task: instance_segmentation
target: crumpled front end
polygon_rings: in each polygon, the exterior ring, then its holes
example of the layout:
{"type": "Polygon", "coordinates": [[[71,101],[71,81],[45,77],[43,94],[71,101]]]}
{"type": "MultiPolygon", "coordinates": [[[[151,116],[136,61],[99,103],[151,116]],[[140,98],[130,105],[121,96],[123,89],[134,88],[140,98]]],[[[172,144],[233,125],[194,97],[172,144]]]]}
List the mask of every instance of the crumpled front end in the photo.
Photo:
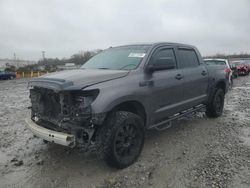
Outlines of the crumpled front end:
{"type": "Polygon", "coordinates": [[[93,114],[91,107],[91,103],[94,101],[97,96],[99,91],[97,90],[86,91],[82,90],[64,91],[65,90],[57,91],[52,89],[40,87],[34,87],[30,89],[31,109],[31,119],[38,125],[47,129],[55,131],[74,135],[76,140],[76,145],[87,148],[94,140],[95,132],[98,127],[103,121],[105,117],[105,114],[93,114]]]}

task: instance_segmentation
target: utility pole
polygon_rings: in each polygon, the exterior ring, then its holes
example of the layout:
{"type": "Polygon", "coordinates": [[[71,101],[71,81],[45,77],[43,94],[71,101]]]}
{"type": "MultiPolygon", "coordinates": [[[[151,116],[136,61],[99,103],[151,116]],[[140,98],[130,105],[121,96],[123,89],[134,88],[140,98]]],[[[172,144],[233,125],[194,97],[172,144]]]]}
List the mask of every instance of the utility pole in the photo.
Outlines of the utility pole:
{"type": "Polygon", "coordinates": [[[14,51],[14,61],[16,61],[16,53],[14,51]]]}
{"type": "Polygon", "coordinates": [[[42,57],[44,61],[45,59],[45,51],[42,51],[42,57]]]}

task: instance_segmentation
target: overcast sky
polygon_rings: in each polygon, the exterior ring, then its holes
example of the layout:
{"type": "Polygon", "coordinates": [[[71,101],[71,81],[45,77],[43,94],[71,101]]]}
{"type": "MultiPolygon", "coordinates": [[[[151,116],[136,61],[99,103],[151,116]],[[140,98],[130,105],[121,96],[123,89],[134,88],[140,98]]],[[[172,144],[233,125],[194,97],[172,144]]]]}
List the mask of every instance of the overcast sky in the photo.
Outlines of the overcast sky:
{"type": "Polygon", "coordinates": [[[246,52],[250,52],[250,0],[151,0],[71,0],[0,0],[0,58],[13,58],[14,51],[18,58],[36,60],[41,58],[41,51],[46,51],[46,57],[57,58],[68,57],[75,53],[84,50],[88,50],[124,44],[164,41],[169,42],[176,42],[192,44],[198,47],[203,55],[210,55],[218,52],[223,53],[246,52]]]}

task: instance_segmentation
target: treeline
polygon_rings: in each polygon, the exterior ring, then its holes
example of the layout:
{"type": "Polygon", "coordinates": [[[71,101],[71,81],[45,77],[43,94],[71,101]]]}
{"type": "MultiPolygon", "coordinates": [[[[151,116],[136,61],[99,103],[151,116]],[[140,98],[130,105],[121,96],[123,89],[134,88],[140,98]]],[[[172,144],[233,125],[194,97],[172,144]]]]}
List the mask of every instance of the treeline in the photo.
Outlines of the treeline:
{"type": "Polygon", "coordinates": [[[82,65],[92,57],[100,51],[85,51],[87,52],[75,54],[73,55],[69,58],[57,59],[59,58],[46,58],[38,61],[38,65],[52,66],[55,65],[63,65],[67,63],[73,63],[77,65],[82,65]]]}
{"type": "Polygon", "coordinates": [[[16,70],[14,71],[19,71],[23,72],[28,71],[35,71],[43,69],[45,71],[55,71],[57,70],[59,65],[64,65],[67,63],[73,63],[77,66],[81,66],[82,65],[86,62],[92,57],[98,53],[102,51],[103,50],[97,50],[93,51],[87,51],[83,53],[78,53],[73,55],[69,58],[57,59],[59,58],[47,58],[39,60],[37,64],[25,65],[27,66],[20,67],[16,70]]]}
{"type": "MultiPolygon", "coordinates": [[[[39,60],[37,64],[31,64],[21,67],[17,68],[14,66],[9,66],[4,70],[6,71],[13,72],[18,71],[22,72],[29,71],[37,71],[42,69],[45,71],[49,71],[49,72],[57,70],[59,65],[64,65],[67,63],[73,63],[77,66],[83,65],[86,62],[92,57],[102,51],[103,50],[96,50],[94,51],[87,51],[83,53],[78,53],[73,55],[69,58],[57,59],[59,58],[47,58],[40,60],[39,60]]],[[[206,58],[221,58],[225,59],[236,58],[250,58],[250,54],[246,53],[232,54],[223,54],[217,53],[219,54],[203,57],[206,58]]]]}
{"type": "Polygon", "coordinates": [[[246,53],[242,53],[244,52],[237,54],[236,53],[232,54],[222,54],[218,53],[214,55],[210,56],[206,56],[205,58],[220,58],[224,59],[239,58],[250,58],[250,54],[246,53]]]}

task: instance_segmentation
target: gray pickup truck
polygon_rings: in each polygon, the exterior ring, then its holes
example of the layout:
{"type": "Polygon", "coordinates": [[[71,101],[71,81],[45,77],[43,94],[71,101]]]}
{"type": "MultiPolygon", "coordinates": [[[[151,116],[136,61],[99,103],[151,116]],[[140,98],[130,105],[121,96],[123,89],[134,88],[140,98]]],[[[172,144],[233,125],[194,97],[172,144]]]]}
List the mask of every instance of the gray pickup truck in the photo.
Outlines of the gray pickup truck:
{"type": "Polygon", "coordinates": [[[29,82],[31,104],[31,118],[26,119],[27,125],[35,135],[47,141],[71,147],[77,146],[85,149],[97,151],[109,165],[118,168],[124,168],[134,163],[140,154],[144,143],[144,134],[146,129],[153,129],[162,130],[169,127],[173,120],[204,109],[208,117],[218,117],[223,113],[224,97],[228,89],[228,79],[223,69],[219,69],[215,66],[208,66],[204,63],[200,54],[194,46],[172,43],[156,43],[151,44],[128,45],[110,48],[96,55],[84,64],[80,69],[53,73],[34,79],[29,82]]]}

